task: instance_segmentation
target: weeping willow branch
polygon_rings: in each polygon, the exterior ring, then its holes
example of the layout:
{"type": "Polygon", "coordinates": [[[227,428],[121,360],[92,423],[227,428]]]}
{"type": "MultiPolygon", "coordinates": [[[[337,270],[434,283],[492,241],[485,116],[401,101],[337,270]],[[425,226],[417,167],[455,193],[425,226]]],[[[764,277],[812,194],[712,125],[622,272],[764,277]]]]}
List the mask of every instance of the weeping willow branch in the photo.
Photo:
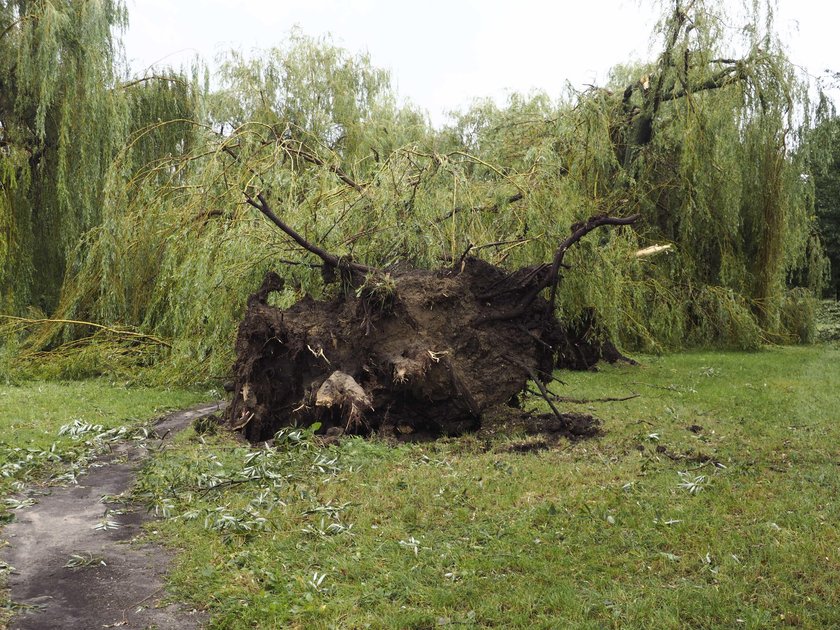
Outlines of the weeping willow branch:
{"type": "Polygon", "coordinates": [[[519,201],[524,198],[524,194],[522,192],[518,192],[506,198],[503,204],[498,203],[485,206],[480,206],[471,208],[459,207],[454,208],[438,219],[434,222],[440,223],[452,217],[456,214],[468,210],[471,212],[490,212],[497,213],[503,205],[508,205],[519,201]]]}
{"type": "Polygon", "coordinates": [[[641,214],[635,214],[627,218],[612,217],[605,215],[591,217],[586,221],[572,225],[572,234],[562,242],[555,253],[552,267],[544,288],[550,286],[550,296],[547,308],[547,313],[551,313],[554,308],[556,297],[556,292],[560,277],[560,271],[563,264],[563,259],[567,250],[587,234],[600,226],[609,225],[619,226],[633,224],[640,218],[641,214]]]}
{"type": "MultiPolygon", "coordinates": [[[[242,191],[247,203],[261,213],[302,248],[323,260],[326,265],[335,269],[341,269],[356,273],[366,274],[377,270],[376,269],[359,263],[355,263],[345,258],[335,255],[308,241],[290,226],[276,215],[262,192],[256,194],[256,198],[247,192],[242,191]]],[[[350,186],[360,192],[364,191],[362,187],[346,175],[338,166],[326,166],[325,162],[316,156],[302,149],[303,144],[299,142],[299,147],[292,150],[304,159],[319,166],[327,168],[350,186]]],[[[229,145],[224,145],[220,149],[237,162],[241,162],[241,157],[229,145]]],[[[288,150],[289,140],[281,139],[279,144],[288,150]]],[[[256,172],[249,167],[250,171],[257,177],[256,172]]]]}
{"type": "MultiPolygon", "coordinates": [[[[298,157],[311,164],[328,170],[338,177],[341,181],[356,191],[360,193],[364,192],[365,186],[357,182],[345,171],[340,167],[334,164],[329,164],[301,141],[297,141],[286,137],[278,137],[274,140],[266,140],[261,143],[262,146],[269,146],[273,144],[277,144],[289,155],[298,157]]],[[[235,159],[239,159],[230,146],[226,145],[221,149],[235,159]]],[[[236,143],[235,147],[240,148],[236,143]]]]}
{"type": "Polygon", "coordinates": [[[328,164],[314,153],[308,150],[302,142],[298,141],[296,148],[294,145],[295,141],[289,139],[281,138],[279,142],[282,148],[289,153],[300,157],[310,163],[317,166],[326,168],[334,174],[343,182],[358,192],[363,192],[365,188],[348,175],[345,171],[338,166],[333,164],[328,164]]]}
{"type": "Polygon", "coordinates": [[[171,76],[152,75],[139,78],[121,84],[117,87],[124,90],[143,83],[154,81],[170,82],[182,85],[187,84],[183,77],[171,76]]]}
{"type": "Polygon", "coordinates": [[[0,40],[4,37],[9,33],[16,27],[24,22],[29,19],[36,20],[38,17],[32,14],[27,14],[22,16],[8,25],[3,31],[0,35],[0,40]]]}
{"type": "Polygon", "coordinates": [[[619,160],[627,171],[631,171],[639,149],[651,142],[660,107],[664,103],[681,99],[700,92],[717,90],[749,79],[748,67],[761,64],[762,59],[756,57],[754,52],[742,59],[714,58],[708,64],[727,64],[713,73],[707,66],[705,72],[710,73],[705,79],[689,82],[689,73],[701,67],[691,64],[692,51],[687,46],[680,55],[678,47],[681,38],[687,42],[689,33],[697,27],[696,21],[689,16],[696,4],[692,1],[683,4],[677,0],[670,19],[664,48],[657,63],[658,67],[653,75],[644,75],[640,81],[630,84],[624,91],[621,104],[628,127],[625,138],[626,146],[616,147],[619,160]],[[634,105],[631,101],[633,94],[641,93],[641,106],[634,105]]]}
{"type": "Polygon", "coordinates": [[[93,322],[87,321],[63,319],[35,319],[6,315],[0,315],[1,318],[11,321],[18,322],[25,327],[47,324],[54,324],[77,325],[93,327],[115,335],[146,340],[168,348],[172,348],[171,344],[157,337],[132,331],[117,329],[93,322]]]}

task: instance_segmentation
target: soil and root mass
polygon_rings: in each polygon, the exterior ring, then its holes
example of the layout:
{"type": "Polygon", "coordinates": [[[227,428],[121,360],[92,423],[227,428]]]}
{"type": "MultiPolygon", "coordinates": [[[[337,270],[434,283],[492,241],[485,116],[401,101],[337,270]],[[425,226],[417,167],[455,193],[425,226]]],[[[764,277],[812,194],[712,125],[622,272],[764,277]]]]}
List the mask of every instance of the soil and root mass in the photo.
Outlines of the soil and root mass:
{"type": "Polygon", "coordinates": [[[272,213],[264,197],[248,200],[306,249],[324,260],[324,277],[343,283],[338,297],[324,302],[307,297],[284,310],[268,304],[269,293],[283,289],[283,279],[269,272],[258,291],[251,295],[237,336],[233,399],[228,412],[228,424],[253,442],[271,439],[282,426],[319,424],[326,434],[455,435],[480,428],[483,417],[499,417],[499,407],[513,405],[532,379],[551,405],[556,420],[563,418],[544,388],[557,364],[586,369],[599,359],[622,359],[613,346],[594,333],[591,318],[571,331],[555,318],[554,302],[566,249],[601,225],[627,225],[637,217],[619,218],[602,215],[573,226],[571,235],[561,243],[552,262],[509,272],[474,257],[465,256],[446,269],[431,270],[386,271],[342,260],[308,243],[272,213]]]}

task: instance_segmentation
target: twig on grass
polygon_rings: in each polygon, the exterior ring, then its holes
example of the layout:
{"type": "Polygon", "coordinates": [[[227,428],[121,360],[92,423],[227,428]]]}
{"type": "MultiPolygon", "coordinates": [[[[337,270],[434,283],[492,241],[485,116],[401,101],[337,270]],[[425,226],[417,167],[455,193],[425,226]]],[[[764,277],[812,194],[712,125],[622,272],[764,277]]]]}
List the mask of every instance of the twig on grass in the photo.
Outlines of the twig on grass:
{"type": "MultiPolygon", "coordinates": [[[[641,395],[637,393],[622,397],[608,397],[592,399],[585,399],[561,396],[557,395],[550,391],[549,393],[554,401],[575,404],[605,403],[612,402],[621,402],[640,397],[641,395]]],[[[528,389],[529,392],[535,395],[539,395],[538,393],[529,388],[528,389]]]]}

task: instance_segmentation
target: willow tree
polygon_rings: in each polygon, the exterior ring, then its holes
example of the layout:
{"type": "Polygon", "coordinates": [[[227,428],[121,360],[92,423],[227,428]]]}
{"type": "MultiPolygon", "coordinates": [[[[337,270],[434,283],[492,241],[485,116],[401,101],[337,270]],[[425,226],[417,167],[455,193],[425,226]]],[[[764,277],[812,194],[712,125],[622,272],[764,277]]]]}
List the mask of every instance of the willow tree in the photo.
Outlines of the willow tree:
{"type": "Polygon", "coordinates": [[[635,71],[613,98],[617,115],[610,130],[620,177],[647,218],[654,238],[675,242],[677,251],[668,274],[695,300],[696,307],[686,306],[686,317],[695,321],[707,318],[702,309],[734,308],[738,305],[729,296],[739,296],[755,317],[766,338],[785,338],[784,310],[795,307],[786,292],[786,280],[792,270],[812,265],[812,281],[821,274],[819,261],[808,260],[809,242],[814,236],[806,180],[807,165],[797,151],[810,117],[806,83],[787,58],[773,31],[773,3],[751,2],[744,15],[722,16],[715,4],[694,0],[676,0],[660,27],[662,51],[655,63],[635,71]],[[728,26],[732,19],[746,19],[746,25],[737,29],[728,26]]]}
{"type": "Polygon", "coordinates": [[[124,137],[123,110],[114,98],[116,47],[113,32],[125,24],[125,5],[119,0],[67,2],[49,0],[21,1],[0,2],[0,145],[3,151],[0,175],[0,305],[14,311],[31,304],[45,311],[54,309],[63,277],[67,252],[75,246],[81,234],[101,221],[101,181],[112,157],[124,137]]]}
{"type": "MultiPolygon", "coordinates": [[[[46,313],[55,310],[64,278],[68,256],[86,232],[102,224],[105,189],[114,158],[135,130],[174,119],[195,118],[188,81],[171,72],[129,80],[122,76],[119,32],[128,20],[124,4],[119,0],[96,1],[88,0],[73,1],[40,0],[0,2],[0,149],[3,155],[0,182],[0,309],[18,312],[31,305],[46,313]]],[[[177,153],[185,134],[164,127],[130,148],[134,168],[167,153],[177,153]]],[[[122,170],[123,177],[132,175],[136,168],[122,170]]]]}
{"type": "Polygon", "coordinates": [[[809,137],[805,147],[808,151],[809,158],[813,165],[814,202],[820,236],[825,246],[827,256],[830,262],[830,275],[826,295],[836,299],[840,292],[840,120],[832,109],[826,109],[820,122],[809,137]]]}
{"type": "MultiPolygon", "coordinates": [[[[386,73],[374,68],[364,56],[354,56],[328,43],[294,34],[286,46],[249,57],[232,54],[223,62],[214,92],[207,95],[200,81],[144,81],[130,87],[132,119],[154,120],[153,109],[163,107],[168,118],[145,126],[137,124],[106,174],[102,202],[102,224],[86,233],[69,266],[58,312],[64,318],[114,324],[114,328],[142,330],[164,341],[159,348],[173,347],[172,358],[182,378],[223,372],[231,358],[233,332],[248,292],[265,271],[293,253],[287,240],[264,230],[264,225],[246,208],[244,192],[258,186],[293,206],[296,224],[307,234],[317,230],[323,238],[347,238],[345,227],[330,232],[329,226],[352,202],[354,209],[369,209],[374,204],[360,189],[396,148],[428,132],[424,117],[409,107],[398,107],[386,73]],[[173,112],[174,93],[184,89],[188,111],[177,117],[173,112]]],[[[317,277],[306,260],[285,269],[294,278],[286,297],[291,300],[297,285],[317,292],[317,277]]],[[[91,331],[83,327],[60,330],[54,326],[38,334],[33,346],[42,347],[91,331]]],[[[364,212],[352,218],[357,223],[365,223],[364,212]]],[[[96,365],[104,352],[91,359],[96,365]]]]}
{"type": "Polygon", "coordinates": [[[772,36],[770,15],[758,11],[744,31],[726,32],[714,5],[696,1],[671,3],[658,35],[662,52],[648,66],[616,69],[609,86],[560,98],[513,96],[506,107],[483,101],[457,117],[451,127],[435,132],[413,108],[398,105],[387,76],[365,58],[295,32],[285,46],[248,57],[231,53],[222,64],[216,91],[208,96],[191,121],[139,128],[108,174],[102,226],[89,232],[68,273],[60,310],[66,317],[127,325],[158,341],[180,378],[195,379],[224,373],[230,364],[234,333],[248,296],[267,270],[280,271],[286,283],[271,299],[286,306],[306,294],[324,296],[340,289],[322,276],[319,259],[253,208],[261,196],[303,240],[354,264],[381,269],[407,265],[431,269],[471,254],[514,269],[550,259],[569,226],[596,214],[644,215],[644,221],[580,243],[564,260],[564,290],[555,302],[561,321],[597,317],[628,344],[657,348],[712,342],[754,347],[764,339],[785,340],[806,336],[794,321],[803,301],[786,293],[786,272],[806,265],[809,213],[796,145],[808,109],[804,88],[772,36]],[[178,127],[186,136],[168,156],[142,163],[136,148],[157,145],[152,135],[178,127]],[[635,254],[650,243],[671,244],[674,254],[647,259],[635,254]]]}
{"type": "Polygon", "coordinates": [[[614,244],[608,239],[599,247],[581,248],[583,266],[609,271],[598,283],[570,273],[569,282],[580,281],[578,292],[567,293],[570,312],[594,306],[630,343],[656,346],[716,342],[754,347],[763,340],[788,340],[809,336],[792,321],[810,317],[806,292],[788,292],[787,281],[794,275],[812,289],[821,277],[820,247],[813,234],[804,155],[797,151],[810,116],[806,82],[787,59],[773,32],[772,5],[753,2],[740,15],[724,15],[719,3],[695,0],[669,2],[656,37],[660,52],[651,64],[616,67],[607,86],[572,95],[556,108],[544,99],[514,99],[504,111],[487,103],[460,118],[454,137],[486,161],[530,175],[524,195],[510,189],[499,198],[528,208],[528,229],[544,227],[534,207],[569,204],[641,212],[645,220],[638,225],[642,243],[671,244],[671,255],[615,267],[614,244]]]}

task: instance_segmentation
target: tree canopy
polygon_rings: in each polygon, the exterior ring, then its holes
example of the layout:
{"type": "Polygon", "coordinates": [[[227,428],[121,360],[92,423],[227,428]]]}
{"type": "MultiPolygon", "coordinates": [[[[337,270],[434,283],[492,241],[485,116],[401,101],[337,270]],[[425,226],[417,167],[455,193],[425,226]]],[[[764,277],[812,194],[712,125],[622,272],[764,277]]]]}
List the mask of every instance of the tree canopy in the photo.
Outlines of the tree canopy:
{"type": "Polygon", "coordinates": [[[814,188],[814,205],[820,237],[825,247],[826,256],[830,262],[830,275],[826,289],[826,294],[836,299],[840,292],[840,120],[830,108],[814,130],[808,144],[813,151],[811,157],[814,188]]]}
{"type": "MultiPolygon", "coordinates": [[[[196,379],[223,374],[230,362],[233,333],[247,297],[267,270],[275,269],[288,279],[280,303],[340,289],[325,284],[315,260],[249,205],[260,194],[308,241],[360,264],[434,267],[468,252],[513,268],[548,259],[570,224],[600,213],[644,216],[636,228],[623,228],[570,251],[558,313],[570,321],[595,311],[608,331],[627,346],[655,349],[714,343],[755,349],[760,343],[808,340],[812,296],[824,274],[821,243],[814,227],[809,161],[800,148],[811,118],[807,87],[773,35],[772,10],[755,3],[748,26],[736,33],[726,30],[718,3],[677,0],[669,4],[656,36],[661,53],[646,66],[616,67],[607,86],[551,97],[513,95],[504,106],[481,100],[438,131],[412,105],[400,105],[385,71],[329,42],[293,32],[284,45],[251,56],[228,54],[212,87],[186,74],[139,81],[117,80],[111,28],[125,16],[121,5],[82,2],[56,5],[66,12],[95,13],[108,27],[83,63],[99,62],[86,126],[62,128],[59,113],[55,130],[42,136],[57,139],[51,164],[65,188],[36,180],[48,167],[33,165],[21,138],[38,138],[38,96],[28,128],[0,99],[4,145],[4,222],[13,228],[0,253],[14,264],[1,283],[7,308],[35,304],[63,320],[96,322],[143,333],[148,344],[107,355],[149,363],[163,356],[179,378],[196,379]],[[51,244],[50,284],[34,284],[36,269],[48,269],[45,253],[26,257],[32,239],[51,244]],[[670,253],[652,257],[635,255],[651,244],[670,245],[670,253]],[[70,207],[77,216],[70,225],[43,227],[32,216],[70,222],[70,207]],[[72,179],[59,167],[76,169],[90,168],[72,179]],[[69,151],[80,151],[78,161],[59,157],[69,151]],[[61,246],[48,237],[61,231],[61,246]]],[[[23,18],[21,6],[54,7],[50,2],[3,5],[1,55],[10,57],[16,37],[39,52],[47,37],[25,34],[41,22],[23,18]]],[[[63,324],[44,327],[30,339],[31,349],[44,349],[91,334],[90,327],[63,324]]],[[[51,91],[44,111],[53,112],[63,95],[81,82],[51,91]]],[[[32,72],[2,61],[1,82],[32,72]]],[[[91,353],[91,370],[102,369],[103,352],[91,353]]]]}
{"type": "MultiPolygon", "coordinates": [[[[103,207],[103,184],[112,172],[112,159],[123,148],[133,130],[168,117],[192,117],[195,111],[184,109],[183,77],[149,77],[128,82],[121,81],[121,50],[118,35],[128,20],[125,7],[120,0],[59,2],[52,0],[0,2],[0,150],[2,154],[0,173],[0,296],[1,307],[15,312],[30,306],[47,313],[56,309],[69,255],[88,231],[101,225],[107,212],[103,207]]],[[[157,133],[153,144],[133,148],[135,167],[172,148],[157,133]]]]}
{"type": "Polygon", "coordinates": [[[0,2],[0,143],[3,149],[3,167],[0,173],[0,214],[4,228],[0,233],[0,305],[15,308],[31,304],[48,311],[55,307],[63,274],[66,255],[83,233],[101,221],[101,200],[94,182],[101,180],[108,168],[108,160],[124,138],[114,132],[119,115],[110,94],[115,83],[115,51],[111,28],[124,24],[125,10],[120,2],[0,2]]]}

